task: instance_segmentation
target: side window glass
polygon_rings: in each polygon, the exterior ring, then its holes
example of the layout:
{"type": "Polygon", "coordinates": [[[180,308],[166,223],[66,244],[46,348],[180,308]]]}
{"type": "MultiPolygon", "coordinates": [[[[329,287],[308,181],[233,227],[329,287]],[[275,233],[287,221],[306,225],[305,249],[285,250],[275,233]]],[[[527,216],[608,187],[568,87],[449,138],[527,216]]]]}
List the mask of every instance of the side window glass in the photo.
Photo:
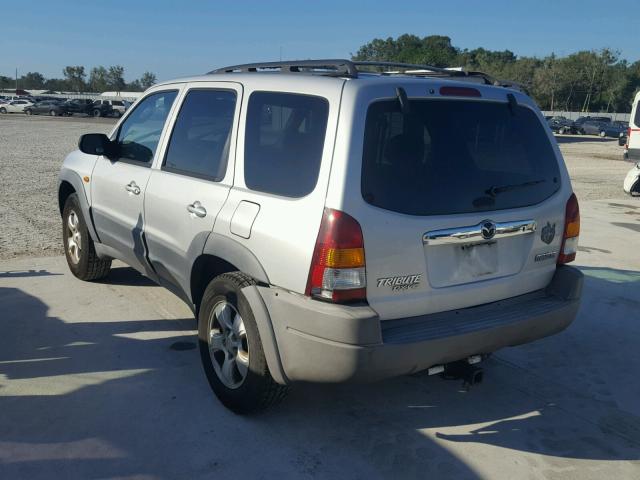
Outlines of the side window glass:
{"type": "Polygon", "coordinates": [[[141,101],[119,128],[117,139],[120,149],[120,158],[143,163],[150,163],[154,156],[160,137],[163,128],[172,105],[177,95],[177,91],[165,91],[150,95],[141,101]]]}
{"type": "Polygon", "coordinates": [[[176,172],[219,181],[224,177],[229,154],[230,140],[236,103],[236,92],[228,90],[219,90],[204,89],[189,91],[182,105],[172,132],[163,167],[164,170],[176,172]]]}
{"type": "Polygon", "coordinates": [[[296,94],[272,92],[253,92],[250,97],[248,106],[245,139],[244,172],[246,186],[254,190],[290,197],[302,197],[312,192],[317,182],[324,145],[329,109],[328,101],[322,97],[296,94]]]}

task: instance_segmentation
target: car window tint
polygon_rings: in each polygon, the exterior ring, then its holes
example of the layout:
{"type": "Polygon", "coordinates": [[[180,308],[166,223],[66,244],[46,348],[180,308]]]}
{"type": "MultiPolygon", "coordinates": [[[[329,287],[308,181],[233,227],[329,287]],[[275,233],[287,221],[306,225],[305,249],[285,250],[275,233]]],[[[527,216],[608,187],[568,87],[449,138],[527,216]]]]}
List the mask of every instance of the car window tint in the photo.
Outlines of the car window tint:
{"type": "Polygon", "coordinates": [[[552,195],[560,187],[560,172],[553,148],[543,126],[534,112],[525,106],[517,106],[514,115],[505,102],[438,100],[415,100],[410,102],[410,113],[402,113],[397,100],[376,102],[370,105],[367,113],[364,140],[361,188],[364,201],[381,208],[411,215],[434,215],[475,212],[521,207],[538,203],[552,195]]]}
{"type": "Polygon", "coordinates": [[[250,97],[248,106],[245,139],[244,168],[245,184],[251,189],[291,197],[301,197],[313,191],[317,182],[324,144],[328,117],[329,104],[325,98],[306,95],[271,92],[254,92],[250,97]]]}
{"type": "Polygon", "coordinates": [[[165,158],[163,169],[211,179],[218,181],[224,177],[230,148],[230,140],[236,103],[236,92],[228,90],[192,90],[188,92],[182,105],[174,126],[165,158]]]}
{"type": "Polygon", "coordinates": [[[150,162],[153,158],[167,117],[177,94],[177,91],[165,91],[152,94],[142,100],[125,120],[118,131],[117,142],[120,146],[120,157],[126,159],[144,163],[150,162]]]}
{"type": "Polygon", "coordinates": [[[640,127],[640,103],[639,101],[636,105],[636,110],[635,115],[633,120],[633,124],[637,127],[640,127]]]}

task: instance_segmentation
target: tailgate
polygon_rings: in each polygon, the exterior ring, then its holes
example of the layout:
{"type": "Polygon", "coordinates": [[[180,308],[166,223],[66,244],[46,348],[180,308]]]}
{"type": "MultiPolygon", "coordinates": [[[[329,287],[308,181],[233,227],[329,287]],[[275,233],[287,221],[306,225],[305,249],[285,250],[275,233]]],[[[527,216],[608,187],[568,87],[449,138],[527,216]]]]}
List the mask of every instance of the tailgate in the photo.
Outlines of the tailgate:
{"type": "Polygon", "coordinates": [[[401,111],[398,100],[373,101],[369,106],[365,126],[361,194],[366,205],[356,214],[363,231],[365,246],[368,302],[384,320],[426,314],[483,304],[544,288],[552,278],[561,241],[566,199],[561,188],[560,159],[538,114],[532,107],[507,102],[505,90],[503,102],[475,99],[411,99],[409,111],[401,111]]]}

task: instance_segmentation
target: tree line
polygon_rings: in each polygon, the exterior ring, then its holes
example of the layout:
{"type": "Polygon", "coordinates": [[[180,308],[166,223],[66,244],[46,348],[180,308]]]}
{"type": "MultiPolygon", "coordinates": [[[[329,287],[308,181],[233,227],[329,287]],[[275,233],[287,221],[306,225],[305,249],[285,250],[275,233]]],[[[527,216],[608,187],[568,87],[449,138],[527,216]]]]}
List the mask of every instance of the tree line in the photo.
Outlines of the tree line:
{"type": "Polygon", "coordinates": [[[640,61],[631,63],[621,58],[619,52],[606,48],[599,50],[580,51],[560,58],[554,54],[542,58],[536,57],[518,56],[509,50],[495,51],[479,48],[471,50],[453,46],[449,37],[436,35],[421,38],[415,35],[405,34],[395,38],[375,39],[361,46],[352,58],[361,61],[389,61],[422,64],[440,67],[462,67],[468,70],[481,71],[501,80],[508,80],[520,83],[536,101],[542,110],[556,110],[592,112],[630,112],[633,96],[640,88],[640,61]]]}
{"type": "MultiPolygon", "coordinates": [[[[27,91],[31,89],[42,90],[73,92],[85,92],[100,93],[106,91],[143,91],[156,83],[156,75],[151,72],[144,72],[140,78],[128,83],[124,78],[124,67],[117,65],[108,67],[98,66],[91,69],[88,76],[84,66],[67,66],[62,70],[63,78],[45,78],[40,72],[29,72],[18,78],[18,88],[27,91]]],[[[0,75],[0,89],[16,89],[16,82],[14,78],[0,75]]]]}

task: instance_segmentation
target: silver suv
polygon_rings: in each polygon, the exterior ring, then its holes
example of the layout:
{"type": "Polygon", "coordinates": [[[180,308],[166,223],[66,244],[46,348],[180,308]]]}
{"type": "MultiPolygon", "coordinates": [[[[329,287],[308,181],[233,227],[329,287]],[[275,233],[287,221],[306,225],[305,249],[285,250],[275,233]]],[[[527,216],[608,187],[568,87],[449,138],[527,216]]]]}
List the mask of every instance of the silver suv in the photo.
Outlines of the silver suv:
{"type": "Polygon", "coordinates": [[[325,60],[232,66],[201,76],[153,86],[132,106],[109,135],[82,135],[78,150],[66,157],[60,174],[59,199],[66,255],[71,272],[83,281],[107,277],[113,258],[120,259],[172,291],[192,308],[198,320],[198,336],[202,361],[209,383],[223,404],[239,414],[263,409],[281,398],[291,383],[369,381],[416,372],[469,371],[477,361],[501,347],[521,344],[561,331],[572,322],[578,310],[582,284],[581,272],[566,265],[575,258],[580,227],[578,205],[558,146],[535,103],[521,91],[480,74],[413,65],[325,60]]]}

